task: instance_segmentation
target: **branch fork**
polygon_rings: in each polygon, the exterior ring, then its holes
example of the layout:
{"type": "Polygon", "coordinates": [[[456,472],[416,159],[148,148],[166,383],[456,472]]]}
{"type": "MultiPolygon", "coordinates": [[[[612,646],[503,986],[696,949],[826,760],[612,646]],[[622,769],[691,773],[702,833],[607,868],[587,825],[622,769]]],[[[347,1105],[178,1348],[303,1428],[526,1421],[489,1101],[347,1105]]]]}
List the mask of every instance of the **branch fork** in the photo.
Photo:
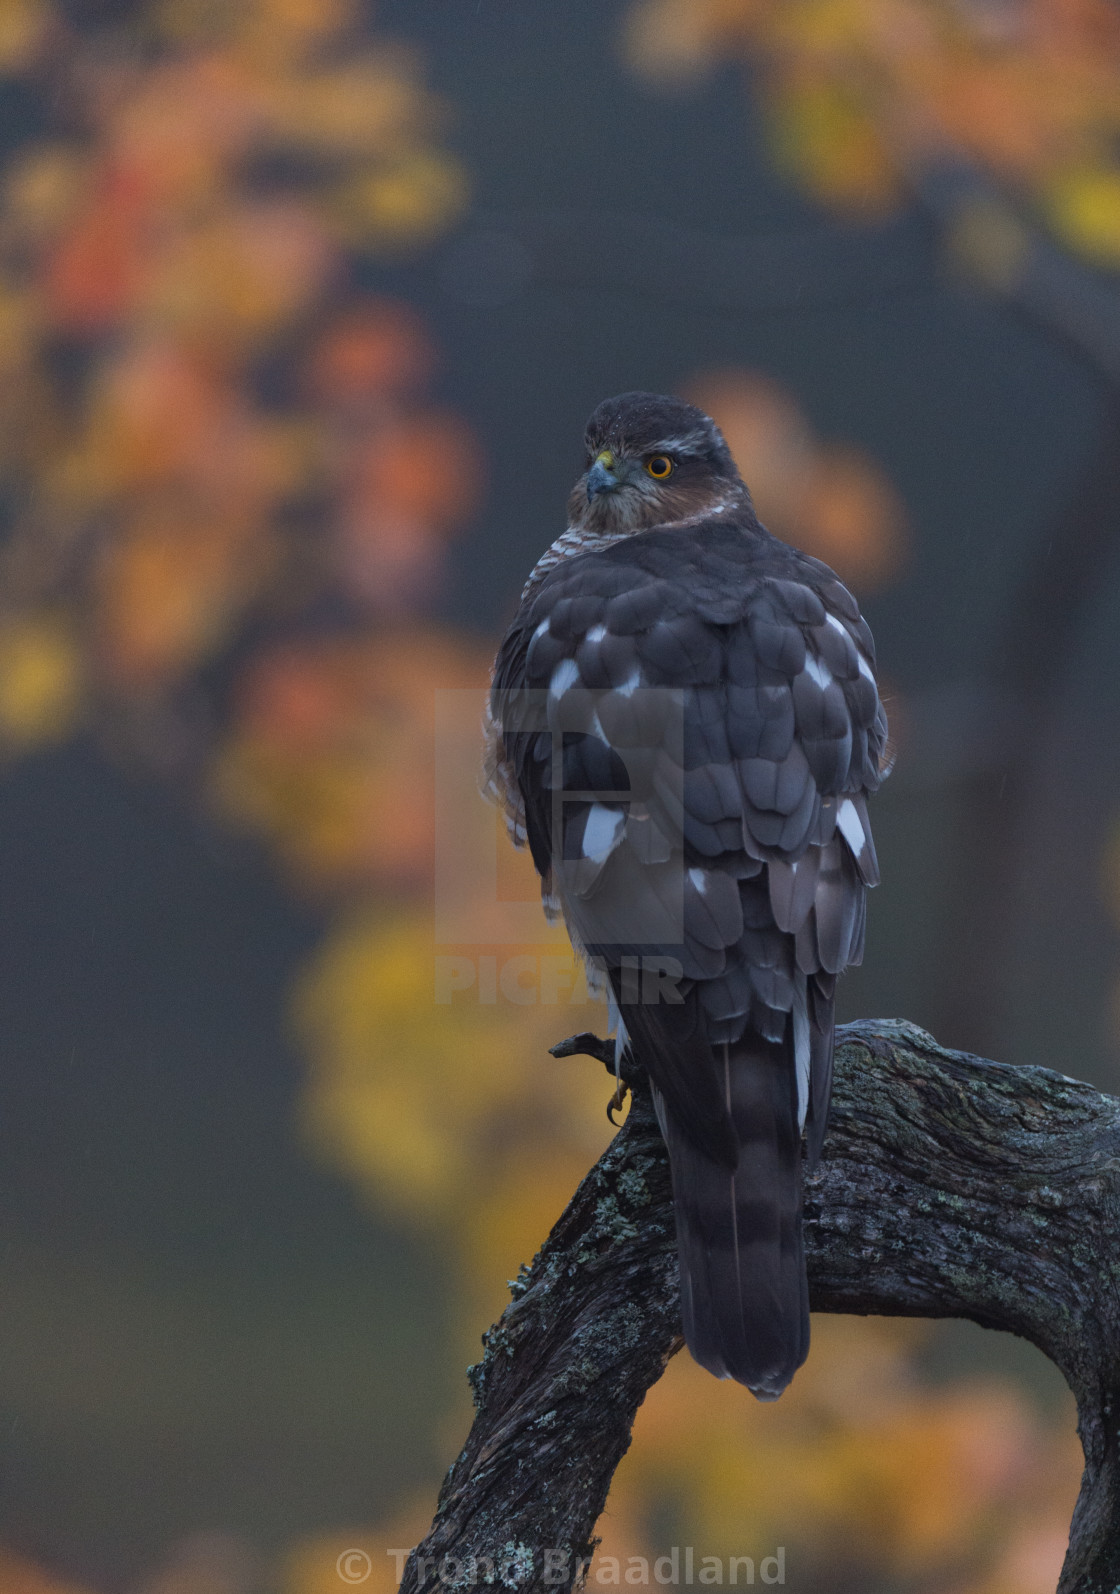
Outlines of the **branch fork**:
{"type": "MultiPolygon", "coordinates": [[[[804,1220],[812,1310],[864,1314],[963,1318],[1027,1338],[1057,1364],[1075,1394],[1086,1464],[1058,1594],[1116,1594],[1120,1568],[1120,1102],[1059,1073],[1004,1065],[944,1049],[920,1029],[903,1021],[868,1021],[839,1030],[831,1120],[819,1172],[807,1181],[804,1220]]],[[[634,1079],[632,1107],[623,1127],[578,1189],[531,1266],[521,1270],[510,1305],[484,1339],[484,1359],[470,1372],[478,1413],[464,1449],[444,1480],[432,1529],[406,1565],[401,1594],[448,1588],[451,1568],[460,1582],[516,1589],[523,1594],[577,1588],[594,1550],[593,1532],[640,1403],[681,1343],[675,1236],[667,1158],[647,1091],[634,1079]]],[[[557,1057],[587,1052],[605,1062],[604,1042],[583,1034],[552,1048],[557,1057]]]]}

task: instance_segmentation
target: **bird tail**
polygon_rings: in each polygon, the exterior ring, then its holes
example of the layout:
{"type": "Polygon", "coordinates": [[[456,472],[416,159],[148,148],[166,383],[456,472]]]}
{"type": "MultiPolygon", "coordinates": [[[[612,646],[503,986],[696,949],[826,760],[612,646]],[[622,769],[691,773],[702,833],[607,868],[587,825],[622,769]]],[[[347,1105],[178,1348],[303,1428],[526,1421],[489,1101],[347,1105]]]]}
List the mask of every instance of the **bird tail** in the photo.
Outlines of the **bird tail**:
{"type": "Polygon", "coordinates": [[[734,1171],[708,1158],[677,1124],[659,1092],[654,1095],[670,1156],[680,1264],[682,1312],[685,1337],[693,1357],[713,1374],[742,1382],[761,1400],[777,1399],[805,1360],[809,1345],[808,1291],[801,1228],[802,1182],[800,1132],[791,1025],[783,1042],[771,1042],[753,1034],[715,1048],[716,1062],[740,1151],[734,1171]]]}

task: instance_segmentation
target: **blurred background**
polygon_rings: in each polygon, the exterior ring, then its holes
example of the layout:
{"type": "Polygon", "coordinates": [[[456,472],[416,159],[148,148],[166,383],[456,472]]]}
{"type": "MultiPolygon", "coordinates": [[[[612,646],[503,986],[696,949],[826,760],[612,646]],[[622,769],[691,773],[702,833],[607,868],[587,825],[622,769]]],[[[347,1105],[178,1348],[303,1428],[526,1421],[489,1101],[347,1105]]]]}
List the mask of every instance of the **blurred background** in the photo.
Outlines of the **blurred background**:
{"type": "MultiPolygon", "coordinates": [[[[872,900],[866,964],[843,985],[843,1016],[907,1016],[952,1046],[1120,1085],[1120,13],[1113,0],[567,0],[0,0],[0,1594],[337,1594],[339,1551],[365,1548],[375,1594],[394,1587],[392,1548],[415,1543],[471,1417],[464,1370],[507,1291],[607,1138],[605,1079],[590,1060],[545,1064],[545,1048],[595,1017],[548,1005],[432,999],[435,954],[506,955],[483,899],[469,944],[436,948],[432,917],[434,712],[440,691],[478,690],[528,568],[560,529],[587,413],[602,396],[639,386],[691,395],[720,420],[770,528],[832,563],[858,594],[876,634],[899,762],[873,813],[885,882],[872,900]]],[[[1080,1469],[1072,1403],[1057,1373],[1030,1346],[967,1326],[818,1317],[811,1360],[778,1406],[762,1407],[678,1357],[645,1404],[601,1526],[604,1555],[767,1555],[784,1545],[787,1585],[807,1594],[1042,1594],[1055,1586],[1080,1469]]],[[[531,899],[524,861],[503,853],[501,893],[531,899]]]]}

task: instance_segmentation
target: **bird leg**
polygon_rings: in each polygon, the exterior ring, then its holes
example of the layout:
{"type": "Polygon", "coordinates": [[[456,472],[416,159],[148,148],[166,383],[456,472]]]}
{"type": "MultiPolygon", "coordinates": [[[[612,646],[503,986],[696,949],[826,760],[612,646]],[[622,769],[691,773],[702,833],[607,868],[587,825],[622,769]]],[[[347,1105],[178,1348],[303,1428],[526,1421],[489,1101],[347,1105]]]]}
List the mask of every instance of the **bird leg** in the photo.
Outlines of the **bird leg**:
{"type": "Polygon", "coordinates": [[[597,1059],[615,1076],[616,1088],[607,1108],[607,1116],[612,1125],[616,1125],[615,1112],[621,1109],[631,1087],[621,1076],[620,1067],[621,1059],[620,1050],[613,1039],[600,1037],[593,1032],[580,1032],[558,1043],[549,1049],[551,1055],[559,1059],[577,1055],[588,1055],[597,1059]]]}
{"type": "Polygon", "coordinates": [[[615,1044],[613,1039],[600,1037],[593,1032],[579,1032],[549,1048],[550,1055],[556,1058],[564,1058],[577,1055],[588,1055],[597,1059],[613,1074],[615,1070],[615,1044]]]}

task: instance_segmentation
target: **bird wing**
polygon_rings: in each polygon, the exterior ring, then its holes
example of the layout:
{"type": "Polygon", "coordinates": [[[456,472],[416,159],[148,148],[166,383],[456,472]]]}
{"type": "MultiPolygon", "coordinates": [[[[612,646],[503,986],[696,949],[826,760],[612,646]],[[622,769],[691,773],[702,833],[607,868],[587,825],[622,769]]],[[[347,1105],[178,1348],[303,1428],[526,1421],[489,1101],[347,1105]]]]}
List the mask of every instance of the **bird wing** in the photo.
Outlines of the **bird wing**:
{"type": "Polygon", "coordinates": [[[499,652],[492,694],[496,763],[515,833],[527,839],[548,896],[557,899],[575,943],[606,972],[628,1049],[648,1072],[672,1170],[685,1335],[694,1357],[718,1376],[734,1376],[765,1400],[779,1395],[807,1354],[810,1319],[801,1227],[801,1132],[807,1127],[810,1160],[820,1155],[831,1085],[835,976],[863,954],[865,890],[879,878],[865,800],[878,785],[887,727],[875,684],[873,644],[853,599],[827,567],[778,543],[758,527],[708,524],[646,533],[562,562],[530,594],[499,652]]]}
{"type": "Polygon", "coordinates": [[[865,803],[878,784],[887,726],[875,683],[873,641],[853,598],[826,566],[769,538],[710,523],[688,531],[651,531],[559,564],[524,606],[498,653],[492,705],[519,820],[541,875],[558,897],[574,940],[618,979],[624,961],[679,969],[687,1013],[666,1004],[628,1016],[627,1027],[676,1119],[701,1148],[728,1161],[727,1109],[711,1047],[738,1040],[748,1028],[778,1040],[795,1011],[816,1043],[799,1079],[799,1116],[810,1123],[811,1153],[819,1150],[830,1083],[833,986],[837,972],[862,958],[865,890],[879,878],[865,803]]]}

